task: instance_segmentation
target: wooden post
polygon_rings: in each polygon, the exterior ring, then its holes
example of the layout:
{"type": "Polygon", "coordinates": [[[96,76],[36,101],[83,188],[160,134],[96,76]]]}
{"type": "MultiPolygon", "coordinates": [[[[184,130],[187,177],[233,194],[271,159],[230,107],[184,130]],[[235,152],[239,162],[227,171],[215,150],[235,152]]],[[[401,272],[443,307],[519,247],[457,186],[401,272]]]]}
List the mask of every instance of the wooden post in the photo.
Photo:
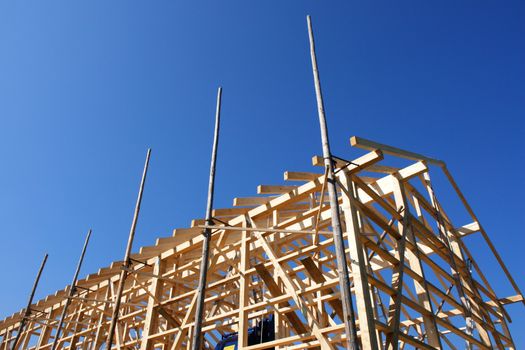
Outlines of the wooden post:
{"type": "MultiPolygon", "coordinates": [[[[421,261],[420,254],[415,234],[411,226],[406,232],[406,241],[412,245],[414,249],[406,249],[405,254],[405,258],[410,268],[418,275],[422,277],[421,281],[413,279],[414,288],[416,292],[417,302],[426,311],[422,316],[428,344],[436,349],[443,349],[441,341],[430,296],[424,269],[421,261]]],[[[407,200],[403,183],[395,175],[392,179],[392,183],[396,208],[398,212],[404,207],[404,215],[410,215],[409,210],[409,204],[407,200]]],[[[403,223],[399,223],[399,231],[404,230],[403,223]]],[[[398,329],[393,331],[399,331],[398,329]]]]}
{"type": "MultiPolygon", "coordinates": [[[[105,320],[107,311],[109,313],[110,303],[104,303],[101,311],[99,314],[96,330],[94,339],[93,340],[93,345],[92,349],[95,350],[99,349],[99,345],[101,345],[103,341],[104,327],[105,320]]],[[[103,296],[104,300],[110,300],[111,286],[112,283],[110,278],[107,282],[107,287],[105,292],[103,296]]],[[[97,293],[98,296],[98,290],[97,293]]]]}
{"type": "Polygon", "coordinates": [[[81,254],[72,281],[66,300],[60,319],[52,347],[52,350],[56,350],[60,336],[67,310],[71,302],[71,298],[76,291],[76,285],[78,277],[82,264],[92,231],[90,229],[87,234],[81,254]]]}
{"type": "Polygon", "coordinates": [[[329,143],[327,127],[319,75],[315,51],[315,45],[311,20],[310,16],[307,16],[312,66],[317,100],[318,111],[321,133],[325,168],[327,172],[327,185],[329,196],[335,251],[336,255],[340,289],[344,315],[344,321],[347,338],[347,349],[353,350],[358,348],[357,344],[355,319],[352,301],[350,282],[340,219],[338,202],[334,171],[329,143]]]}
{"type": "Polygon", "coordinates": [[[44,257],[36,277],[25,311],[22,319],[18,328],[16,337],[14,341],[11,350],[15,350],[24,328],[27,318],[31,313],[30,307],[32,303],[34,296],[36,290],[39,282],[40,277],[46,263],[48,256],[47,252],[44,257]]]}
{"type": "MultiPolygon", "coordinates": [[[[239,291],[239,313],[238,336],[238,346],[241,350],[248,345],[248,311],[244,310],[248,306],[249,298],[249,280],[246,272],[250,267],[250,244],[248,241],[249,236],[248,231],[242,231],[241,236],[240,259],[239,267],[240,277],[239,282],[240,286],[239,291]]],[[[243,226],[247,225],[246,220],[243,226]]]]}
{"type": "MultiPolygon", "coordinates": [[[[151,277],[151,283],[149,290],[148,304],[146,309],[146,313],[140,346],[140,350],[151,350],[153,347],[153,340],[149,337],[156,332],[155,331],[158,325],[158,312],[155,308],[155,303],[162,297],[162,293],[164,282],[163,280],[159,278],[151,277]]],[[[165,267],[165,263],[159,255],[156,260],[153,270],[154,275],[160,276],[164,273],[165,267]]]]}
{"type": "MultiPolygon", "coordinates": [[[[50,338],[51,334],[52,331],[54,327],[48,322],[46,322],[46,324],[42,326],[38,340],[36,345],[35,350],[39,350],[46,346],[50,338]]],[[[51,319],[53,318],[53,314],[55,311],[52,305],[49,312],[49,318],[51,319]]],[[[0,343],[0,350],[2,350],[3,349],[0,343]]]]}
{"type": "Polygon", "coordinates": [[[356,296],[357,316],[358,314],[361,345],[363,350],[379,350],[378,339],[375,324],[374,307],[370,291],[370,284],[368,278],[367,256],[361,241],[361,229],[359,223],[359,219],[355,203],[357,190],[349,175],[343,173],[340,178],[343,190],[343,211],[345,218],[346,228],[349,243],[351,268],[353,279],[354,289],[356,296]]]}
{"type": "Polygon", "coordinates": [[[123,262],[122,270],[120,274],[118,290],[115,298],[113,311],[107,341],[106,349],[110,350],[112,346],[120,306],[126,277],[127,277],[127,271],[131,264],[130,257],[136,226],[138,219],[147,172],[151,153],[151,149],[148,149],[145,163],[141,182],[137,199],[132,223],[129,234],[128,241],[123,262]]]}
{"type": "MultiPolygon", "coordinates": [[[[202,255],[198,288],[197,293],[197,297],[195,317],[195,325],[193,335],[192,350],[200,350],[201,340],[201,333],[202,327],[207,274],[209,255],[209,249],[211,238],[211,228],[205,228],[203,232],[204,238],[203,242],[202,255]]],[[[210,169],[209,180],[206,215],[206,225],[209,226],[213,225],[212,217],[212,213],[214,190],[215,173],[218,143],[219,139],[220,117],[222,90],[221,86],[218,88],[214,137],[210,169]]]]}
{"type": "MultiPolygon", "coordinates": [[[[386,334],[386,348],[389,350],[395,350],[399,349],[399,338],[401,309],[403,293],[405,262],[406,236],[408,235],[407,231],[412,229],[409,222],[410,220],[410,216],[408,210],[406,210],[403,217],[403,220],[398,222],[398,225],[400,236],[396,241],[395,258],[400,262],[395,266],[393,266],[392,273],[391,284],[396,293],[390,296],[388,315],[387,324],[391,332],[386,334]]],[[[401,212],[401,207],[396,208],[401,212]]]]}

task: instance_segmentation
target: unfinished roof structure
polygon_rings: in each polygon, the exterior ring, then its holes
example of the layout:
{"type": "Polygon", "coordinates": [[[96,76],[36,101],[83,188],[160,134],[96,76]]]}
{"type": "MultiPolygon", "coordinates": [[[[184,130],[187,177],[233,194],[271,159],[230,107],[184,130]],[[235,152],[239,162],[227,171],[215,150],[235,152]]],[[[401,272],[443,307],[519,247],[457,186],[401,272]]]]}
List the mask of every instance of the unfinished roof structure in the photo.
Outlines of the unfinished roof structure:
{"type": "MultiPolygon", "coordinates": [[[[488,237],[458,188],[443,162],[353,137],[353,144],[371,151],[351,161],[333,157],[339,194],[339,208],[349,266],[357,336],[360,349],[414,348],[423,349],[462,349],[466,344],[475,349],[515,349],[507,324],[509,317],[503,305],[524,300],[510,274],[518,295],[501,299],[489,284],[463,240],[465,236],[477,233],[488,237]],[[454,223],[437,197],[431,181],[430,164],[436,165],[444,171],[472,218],[472,222],[454,223]],[[400,168],[384,165],[383,157],[400,156],[409,164],[400,168]]],[[[331,226],[331,211],[325,194],[326,172],[285,172],[284,179],[292,181],[293,185],[260,185],[256,197],[234,198],[232,208],[214,210],[208,280],[203,309],[203,349],[213,349],[225,333],[237,332],[239,349],[336,349],[345,347],[345,334],[331,226]],[[248,346],[248,329],[272,315],[274,319],[274,340],[248,346]]],[[[138,253],[131,255],[132,263],[124,288],[113,349],[156,349],[173,350],[190,348],[195,318],[196,294],[205,221],[193,220],[190,228],[176,229],[171,237],[159,238],[154,246],[142,247],[138,253]]],[[[111,318],[111,311],[123,262],[115,262],[79,281],[67,313],[58,344],[59,349],[103,349],[111,318]]],[[[69,289],[65,288],[33,304],[16,349],[50,349],[69,289]]],[[[9,350],[23,315],[24,309],[0,322],[0,350],[9,350]]],[[[313,157],[313,165],[323,166],[323,157],[313,157]]]]}
{"type": "Polygon", "coordinates": [[[221,87],[218,91],[215,134],[211,165],[206,218],[194,220],[190,228],[175,229],[171,237],[159,238],[154,246],[142,247],[138,253],[130,254],[150,156],[148,152],[124,260],[77,280],[89,237],[89,232],[71,285],[35,303],[31,301],[47,256],[42,264],[26,308],[0,322],[0,350],[113,349],[158,350],[355,349],[515,349],[507,323],[511,320],[503,305],[524,301],[523,295],[443,161],[356,137],[351,138],[351,145],[368,151],[356,159],[348,160],[333,156],[330,151],[311,22],[308,16],[310,48],[324,155],[313,157],[313,165],[321,167],[319,172],[285,172],[284,177],[292,185],[259,185],[256,197],[234,198],[232,208],[213,210],[213,194],[220,114],[221,87]],[[481,235],[517,294],[503,299],[497,295],[469,250],[463,238],[472,234],[481,235]],[[442,171],[470,216],[469,222],[454,222],[437,195],[431,180],[430,166],[442,171]]]}

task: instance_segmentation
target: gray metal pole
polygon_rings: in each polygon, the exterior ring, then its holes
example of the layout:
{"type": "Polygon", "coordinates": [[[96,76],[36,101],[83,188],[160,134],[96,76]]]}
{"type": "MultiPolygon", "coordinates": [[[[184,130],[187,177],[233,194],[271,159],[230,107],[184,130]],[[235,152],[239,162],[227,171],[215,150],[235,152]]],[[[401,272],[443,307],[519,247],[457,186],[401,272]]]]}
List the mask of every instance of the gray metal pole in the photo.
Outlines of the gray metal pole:
{"type": "Polygon", "coordinates": [[[25,311],[22,319],[18,328],[17,334],[11,349],[15,350],[24,328],[27,318],[31,313],[30,307],[32,303],[37,286],[48,257],[47,252],[44,257],[36,277],[25,311]]]}
{"type": "Polygon", "coordinates": [[[116,324],[118,317],[119,310],[125,282],[127,275],[127,269],[131,266],[130,255],[131,251],[140,209],[144,187],[151,153],[151,149],[148,149],[145,163],[141,182],[135,208],[132,224],[130,230],[125,254],[123,262],[122,270],[120,275],[118,288],[116,298],[114,302],[114,307],[106,345],[106,349],[110,350],[112,346],[116,324]]]}
{"type": "Polygon", "coordinates": [[[340,219],[335,177],[330,148],[323,100],[319,75],[315,51],[315,46],[311,18],[307,15],[307,20],[309,35],[311,57],[313,73],[317,102],[324,161],[325,167],[328,171],[327,182],[327,187],[329,195],[334,242],[342,303],[343,309],[345,328],[347,339],[347,349],[353,350],[358,348],[356,333],[355,319],[352,301],[350,281],[342,231],[340,219]]]}
{"type": "MultiPolygon", "coordinates": [[[[195,318],[196,318],[193,336],[192,350],[201,350],[201,335],[203,319],[203,314],[207,275],[209,255],[209,249],[211,238],[211,228],[205,228],[203,232],[204,240],[203,239],[202,257],[200,269],[199,283],[197,293],[198,293],[197,300],[195,318]]],[[[216,111],[215,127],[211,161],[206,212],[206,225],[209,226],[213,225],[212,216],[212,212],[214,192],[215,170],[216,166],[217,150],[219,138],[221,101],[222,93],[222,88],[218,87],[216,111]]]]}
{"type": "Polygon", "coordinates": [[[90,229],[87,234],[81,254],[73,277],[64,307],[61,316],[55,336],[54,341],[52,346],[52,350],[56,350],[60,336],[67,310],[71,302],[71,298],[76,291],[76,285],[83,261],[92,231],[90,229]]]}

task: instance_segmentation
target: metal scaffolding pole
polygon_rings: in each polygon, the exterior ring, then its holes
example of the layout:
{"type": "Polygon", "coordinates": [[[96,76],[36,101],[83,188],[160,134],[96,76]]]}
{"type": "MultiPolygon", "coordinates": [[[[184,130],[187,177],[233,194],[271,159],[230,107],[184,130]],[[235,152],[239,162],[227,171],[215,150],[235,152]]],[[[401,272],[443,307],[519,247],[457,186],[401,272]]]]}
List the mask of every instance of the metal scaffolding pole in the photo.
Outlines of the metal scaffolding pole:
{"type": "Polygon", "coordinates": [[[325,113],[315,49],[315,45],[311,19],[309,15],[307,18],[309,35],[310,49],[315,89],[316,94],[324,160],[325,168],[327,172],[327,186],[331,211],[331,216],[336,257],[340,288],[343,310],[345,329],[347,336],[347,349],[353,350],[358,348],[356,334],[355,318],[352,301],[350,281],[339,212],[338,200],[334,170],[330,148],[325,113]]]}
{"type": "Polygon", "coordinates": [[[34,296],[36,290],[43,270],[47,260],[49,254],[45,253],[44,257],[36,277],[25,311],[22,319],[18,328],[17,334],[11,349],[15,350],[24,328],[27,319],[31,313],[30,307],[32,303],[34,296]]]}
{"type": "Polygon", "coordinates": [[[71,298],[76,291],[76,286],[78,277],[89,241],[92,232],[91,229],[87,233],[82,251],[73,277],[67,297],[61,316],[52,346],[52,350],[56,350],[59,340],[65,317],[67,313],[67,310],[71,302],[71,298]]]}
{"type": "Polygon", "coordinates": [[[151,149],[148,149],[145,163],[141,182],[137,199],[132,223],[129,234],[128,241],[123,262],[122,270],[120,274],[119,283],[116,298],[114,302],[114,306],[107,340],[106,349],[110,350],[112,346],[120,306],[125,282],[131,264],[130,255],[131,251],[140,209],[144,187],[149,163],[151,153],[151,149]]]}
{"type": "MultiPolygon", "coordinates": [[[[209,249],[211,238],[211,229],[208,227],[203,230],[204,236],[198,290],[195,318],[195,324],[193,336],[192,349],[195,350],[200,350],[201,344],[201,337],[203,318],[204,301],[205,297],[207,275],[209,255],[209,249]]],[[[212,212],[214,192],[215,173],[218,143],[219,139],[220,119],[222,88],[219,86],[217,96],[215,127],[210,169],[206,214],[206,226],[211,226],[213,225],[212,216],[212,212]]]]}

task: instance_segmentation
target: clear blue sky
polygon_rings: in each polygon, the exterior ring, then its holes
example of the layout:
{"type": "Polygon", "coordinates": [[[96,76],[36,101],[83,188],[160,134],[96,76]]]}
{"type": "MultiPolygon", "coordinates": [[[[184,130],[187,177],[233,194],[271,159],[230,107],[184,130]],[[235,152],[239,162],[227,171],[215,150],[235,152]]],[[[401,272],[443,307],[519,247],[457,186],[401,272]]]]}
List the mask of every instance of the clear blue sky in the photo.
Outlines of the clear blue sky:
{"type": "MultiPolygon", "coordinates": [[[[229,206],[233,197],[254,194],[257,184],[280,183],[284,170],[311,170],[310,157],[321,152],[306,29],[306,13],[313,17],[333,153],[350,158],[361,154],[349,148],[349,136],[358,135],[445,159],[523,290],[524,237],[522,224],[525,172],[523,138],[525,131],[525,3],[521,1],[447,1],[443,2],[411,1],[359,1],[331,3],[330,7],[314,1],[259,2],[233,1],[76,1],[3,1],[0,5],[0,184],[0,225],[2,280],[0,311],[1,319],[23,307],[42,256],[46,250],[51,255],[36,297],[42,297],[69,284],[87,228],[93,227],[94,234],[82,275],[122,258],[147,146],[154,150],[134,247],[153,244],[156,237],[170,235],[173,228],[189,226],[191,219],[204,216],[209,159],[216,88],[220,83],[224,88],[222,129],[216,191],[217,207],[229,206]]],[[[471,238],[478,258],[502,298],[513,292],[475,238],[471,238]]],[[[522,304],[509,308],[515,322],[511,326],[518,349],[525,346],[525,313],[522,304]]],[[[465,214],[458,214],[460,224],[468,223],[465,214]]],[[[447,204],[448,192],[444,189],[441,201],[447,204]]]]}

